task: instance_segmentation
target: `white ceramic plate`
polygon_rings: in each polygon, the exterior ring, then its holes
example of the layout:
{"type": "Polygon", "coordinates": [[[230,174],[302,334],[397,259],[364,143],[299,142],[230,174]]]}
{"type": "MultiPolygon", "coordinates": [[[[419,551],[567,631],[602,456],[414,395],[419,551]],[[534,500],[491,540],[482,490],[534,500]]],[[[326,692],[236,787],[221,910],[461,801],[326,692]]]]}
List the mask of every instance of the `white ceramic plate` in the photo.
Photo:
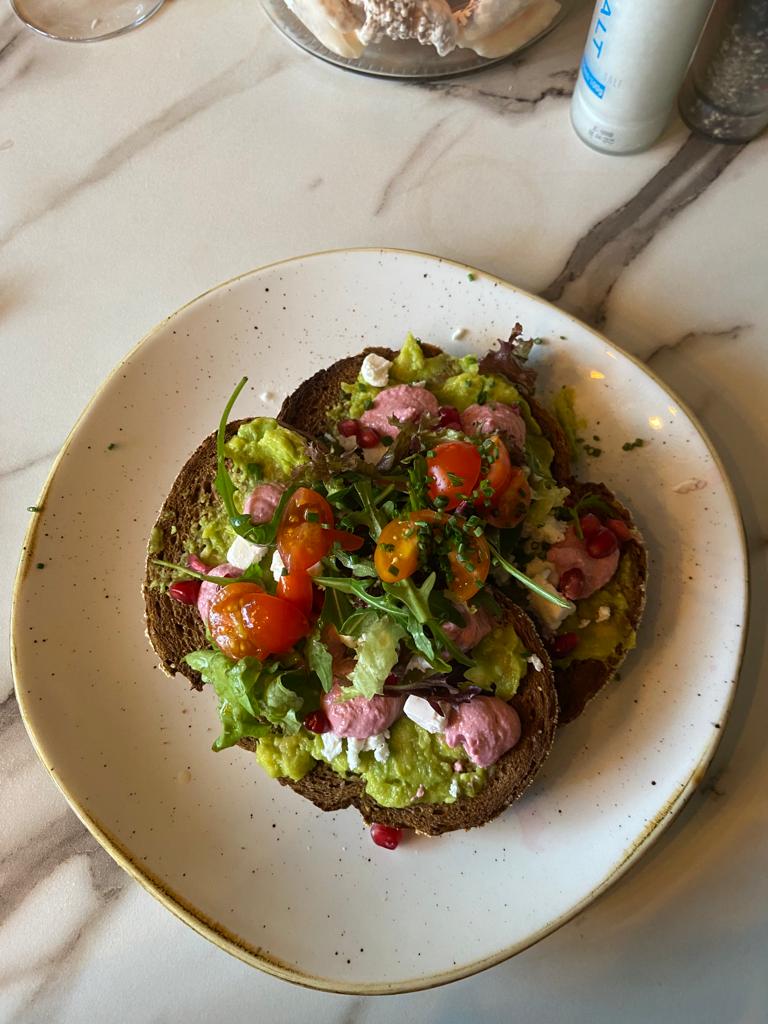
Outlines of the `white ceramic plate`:
{"type": "Polygon", "coordinates": [[[367,993],[411,990],[469,975],[515,954],[561,924],[615,880],[672,818],[700,778],[715,748],[733,694],[746,622],[745,554],[739,516],[729,484],[711,447],[680,403],[640,366],[586,326],[530,294],[459,265],[412,253],[364,249],[320,254],[262,268],[204,294],[159,325],[112,374],[75,427],[53,469],[29,532],[17,582],[13,625],[15,677],[22,713],[38,753],[79,816],[119,863],[185,921],[229,952],[282,977],[320,988],[367,993]],[[607,481],[634,509],[651,551],[649,600],[640,642],[617,681],[559,735],[551,758],[524,799],[488,827],[435,839],[411,839],[393,853],[374,847],[354,810],[327,815],[263,775],[252,757],[240,750],[210,752],[218,728],[213,696],[161,675],[144,635],[141,586],[148,530],[177,471],[199,440],[213,429],[234,383],[246,372],[251,381],[236,415],[271,413],[300,380],[337,358],[371,344],[399,345],[407,330],[455,351],[485,349],[520,319],[527,333],[547,339],[534,353],[545,389],[571,382],[603,454],[587,467],[589,474],[607,481]],[[652,443],[626,454],[620,446],[638,436],[652,443]],[[676,486],[689,479],[703,480],[702,488],[678,494],[676,486]],[[459,325],[469,330],[461,344],[450,340],[459,325]]]}

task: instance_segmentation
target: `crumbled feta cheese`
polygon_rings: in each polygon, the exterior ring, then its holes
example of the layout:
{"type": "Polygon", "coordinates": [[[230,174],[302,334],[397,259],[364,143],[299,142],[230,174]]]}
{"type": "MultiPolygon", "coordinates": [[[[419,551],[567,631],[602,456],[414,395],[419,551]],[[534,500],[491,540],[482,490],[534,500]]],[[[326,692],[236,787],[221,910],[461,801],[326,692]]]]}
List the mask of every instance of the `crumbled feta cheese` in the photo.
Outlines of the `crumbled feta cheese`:
{"type": "Polygon", "coordinates": [[[323,757],[331,761],[342,752],[342,738],[338,736],[334,733],[329,731],[321,734],[322,748],[323,757]]]}
{"type": "Polygon", "coordinates": [[[389,381],[389,372],[392,362],[385,358],[374,353],[369,353],[364,359],[360,370],[360,374],[364,381],[368,384],[375,387],[386,387],[389,381]]]}
{"type": "Polygon", "coordinates": [[[699,478],[690,478],[690,479],[683,481],[672,488],[673,492],[682,494],[691,492],[696,490],[700,490],[706,487],[706,481],[699,478]]]}
{"type": "Polygon", "coordinates": [[[548,515],[543,522],[543,523],[537,526],[532,524],[526,523],[523,530],[524,535],[529,538],[537,541],[549,544],[557,544],[565,538],[567,528],[567,524],[558,520],[553,515],[548,515]]]}
{"type": "Polygon", "coordinates": [[[423,797],[426,791],[424,785],[420,784],[414,794],[414,799],[419,799],[423,797]]]}
{"type": "Polygon", "coordinates": [[[596,620],[598,623],[607,621],[611,616],[612,612],[610,607],[605,605],[601,605],[598,609],[596,620]]]}
{"type": "Polygon", "coordinates": [[[452,798],[456,799],[458,796],[458,780],[454,777],[451,781],[449,788],[449,793],[452,798]]]}
{"type": "Polygon", "coordinates": [[[230,564],[241,570],[247,569],[253,564],[260,561],[267,553],[269,549],[267,545],[255,544],[238,535],[229,547],[226,559],[230,564]]]}
{"type": "MultiPolygon", "coordinates": [[[[528,598],[531,607],[536,615],[548,629],[554,632],[562,623],[567,618],[575,611],[576,606],[572,602],[567,601],[567,607],[561,607],[552,603],[536,593],[529,592],[528,598]]],[[[562,597],[548,581],[543,573],[533,577],[533,581],[553,596],[562,597]]]]}
{"type": "Polygon", "coordinates": [[[454,329],[450,338],[454,341],[460,341],[466,336],[468,332],[468,328],[461,326],[454,329]]]}
{"type": "Polygon", "coordinates": [[[358,769],[360,752],[372,751],[376,761],[382,763],[389,759],[389,748],[388,743],[389,731],[384,732],[364,739],[357,739],[350,736],[347,740],[347,761],[350,770],[354,771],[358,769]]]}
{"type": "Polygon", "coordinates": [[[532,654],[527,658],[527,662],[532,666],[535,671],[539,672],[543,670],[543,663],[541,659],[536,654],[532,654]]]}
{"type": "Polygon", "coordinates": [[[357,439],[354,435],[346,437],[342,435],[340,435],[338,440],[342,448],[346,451],[353,451],[357,446],[357,439]]]}
{"type": "Polygon", "coordinates": [[[403,710],[405,715],[417,725],[433,735],[443,732],[446,724],[445,716],[437,713],[426,699],[413,695],[407,698],[403,710]]]}
{"type": "Polygon", "coordinates": [[[531,560],[527,565],[524,572],[531,578],[543,576],[545,580],[549,580],[554,570],[554,565],[550,562],[537,557],[531,560]]]}
{"type": "Polygon", "coordinates": [[[382,457],[388,448],[383,445],[377,445],[371,448],[362,449],[363,458],[366,463],[373,464],[375,465],[382,457]]]}
{"type": "Polygon", "coordinates": [[[267,390],[262,392],[259,396],[260,400],[264,402],[268,402],[273,400],[275,396],[272,391],[267,390]]]}
{"type": "Polygon", "coordinates": [[[271,573],[276,582],[280,580],[286,567],[277,549],[275,549],[270,566],[271,573]]]}
{"type": "Polygon", "coordinates": [[[586,628],[590,624],[591,620],[587,618],[584,618],[579,620],[577,624],[577,628],[582,629],[586,628]]]}
{"type": "Polygon", "coordinates": [[[418,671],[426,673],[430,671],[433,668],[423,655],[419,654],[414,654],[409,660],[405,667],[405,672],[414,671],[418,671]]]}

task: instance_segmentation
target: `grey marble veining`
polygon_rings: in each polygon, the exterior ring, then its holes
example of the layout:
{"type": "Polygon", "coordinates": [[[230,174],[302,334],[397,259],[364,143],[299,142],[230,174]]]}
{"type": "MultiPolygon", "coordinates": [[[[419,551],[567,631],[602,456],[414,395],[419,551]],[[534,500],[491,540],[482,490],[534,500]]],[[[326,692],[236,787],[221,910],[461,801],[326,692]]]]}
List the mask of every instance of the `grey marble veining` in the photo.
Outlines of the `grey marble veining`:
{"type": "MultiPolygon", "coordinates": [[[[28,515],[63,434],[103,375],[153,322],[204,287],[257,263],[327,246],[386,243],[463,257],[520,282],[604,329],[680,391],[715,439],[740,497],[753,563],[751,634],[734,711],[706,780],[673,827],[629,875],[589,910],[540,945],[485,975],[431,993],[367,1000],[317,995],[269,979],[222,954],[166,913],[116,866],[67,807],[32,750],[12,695],[0,704],[0,1022],[209,1020],[375,1024],[380,1021],[553,1020],[613,1024],[614,1020],[760,1024],[768,1004],[765,858],[768,817],[764,786],[768,760],[762,725],[768,712],[765,610],[768,605],[768,486],[759,470],[768,458],[766,319],[768,300],[763,281],[768,228],[764,190],[767,146],[716,147],[690,137],[678,123],[651,152],[616,162],[587,151],[573,137],[566,115],[588,9],[519,58],[474,76],[435,84],[373,83],[311,61],[274,34],[252,2],[221,0],[214,14],[206,0],[171,3],[140,32],[96,47],[70,48],[32,37],[9,14],[0,19],[0,286],[0,337],[9,389],[0,432],[0,563],[10,582],[28,515]],[[80,375],[70,388],[38,384],[70,379],[70,345],[79,345],[80,375]]],[[[0,610],[5,641],[10,597],[4,594],[0,610]]],[[[3,696],[10,688],[10,670],[2,666],[3,696]]]]}

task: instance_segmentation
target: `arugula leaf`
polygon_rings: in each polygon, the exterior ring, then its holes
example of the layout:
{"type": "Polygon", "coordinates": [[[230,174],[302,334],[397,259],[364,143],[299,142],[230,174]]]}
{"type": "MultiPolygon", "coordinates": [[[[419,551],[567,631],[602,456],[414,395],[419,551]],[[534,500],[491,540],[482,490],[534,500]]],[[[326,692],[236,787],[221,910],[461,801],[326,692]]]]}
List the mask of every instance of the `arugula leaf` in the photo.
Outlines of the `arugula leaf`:
{"type": "Polygon", "coordinates": [[[462,652],[445,633],[441,625],[433,615],[429,603],[429,597],[436,580],[436,575],[433,571],[419,588],[409,579],[392,584],[384,584],[385,592],[392,594],[406,605],[420,624],[427,627],[432,634],[440,649],[446,649],[456,661],[468,667],[474,666],[474,661],[462,652]]]}
{"type": "Polygon", "coordinates": [[[167,569],[174,569],[178,572],[182,572],[195,580],[201,580],[210,583],[217,583],[221,588],[231,583],[247,583],[260,582],[265,579],[265,572],[256,561],[246,569],[237,577],[215,577],[206,572],[200,572],[196,569],[190,569],[188,565],[180,565],[176,562],[167,562],[160,558],[153,558],[153,565],[161,565],[167,569]]]}
{"type": "Polygon", "coordinates": [[[332,655],[321,637],[320,630],[317,626],[307,639],[305,649],[308,665],[317,675],[325,692],[329,692],[333,684],[332,655]]]}
{"type": "Polygon", "coordinates": [[[225,448],[226,438],[226,429],[231,411],[248,378],[244,376],[238,384],[229,399],[222,413],[217,433],[216,447],[217,455],[217,473],[215,479],[215,487],[220,496],[231,521],[240,515],[237,511],[234,500],[235,489],[231,478],[226,468],[225,448]]]}
{"type": "Polygon", "coordinates": [[[564,609],[571,609],[572,605],[565,599],[555,595],[542,588],[526,575],[505,559],[494,545],[488,544],[495,562],[526,588],[537,594],[552,603],[564,609]]]}
{"type": "Polygon", "coordinates": [[[221,652],[207,650],[191,652],[184,659],[190,667],[199,672],[205,682],[212,685],[218,697],[222,732],[212,747],[218,751],[234,745],[244,737],[261,737],[271,732],[274,725],[287,735],[295,734],[302,724],[296,714],[303,706],[302,698],[283,683],[282,678],[286,672],[279,664],[265,665],[256,658],[247,657],[234,662],[221,652]]]}
{"type": "Polygon", "coordinates": [[[362,504],[364,519],[374,540],[378,538],[382,528],[381,518],[374,502],[372,488],[370,480],[365,479],[355,483],[354,487],[362,504]]]}
{"type": "Polygon", "coordinates": [[[360,557],[352,553],[344,551],[338,543],[334,547],[332,554],[333,558],[344,567],[352,572],[353,576],[358,577],[367,577],[376,578],[378,575],[373,563],[370,559],[360,557]]]}

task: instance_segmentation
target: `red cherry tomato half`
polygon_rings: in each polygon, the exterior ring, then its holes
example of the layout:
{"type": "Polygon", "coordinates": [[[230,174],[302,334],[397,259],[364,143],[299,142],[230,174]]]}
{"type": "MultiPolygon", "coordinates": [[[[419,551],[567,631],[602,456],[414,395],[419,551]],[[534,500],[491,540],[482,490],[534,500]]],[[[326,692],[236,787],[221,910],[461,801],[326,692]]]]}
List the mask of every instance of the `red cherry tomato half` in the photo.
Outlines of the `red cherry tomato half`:
{"type": "Polygon", "coordinates": [[[306,616],[312,612],[314,595],[311,578],[306,571],[297,570],[280,577],[277,586],[277,596],[297,606],[306,616]]]}
{"type": "Polygon", "coordinates": [[[428,492],[431,500],[438,498],[448,499],[443,507],[450,510],[456,508],[462,499],[460,495],[468,496],[475,487],[481,473],[481,457],[476,447],[472,443],[461,441],[452,441],[436,446],[433,456],[427,459],[427,472],[429,479],[428,492]]]}
{"type": "Polygon", "coordinates": [[[220,587],[210,606],[208,621],[210,632],[213,640],[224,653],[235,659],[248,656],[263,657],[262,647],[257,637],[251,635],[244,623],[242,613],[243,603],[263,592],[261,587],[254,583],[235,583],[220,587]]]}
{"type": "Polygon", "coordinates": [[[526,514],[531,502],[531,492],[526,476],[519,467],[511,467],[512,474],[508,486],[495,502],[495,506],[484,513],[486,518],[491,525],[501,528],[512,528],[522,521],[526,514]]]}
{"type": "Polygon", "coordinates": [[[307,617],[297,605],[278,597],[261,592],[242,603],[242,620],[249,637],[263,652],[260,656],[284,653],[291,649],[297,641],[309,633],[312,626],[307,617]]]}
{"type": "Polygon", "coordinates": [[[333,541],[338,542],[344,551],[349,552],[353,552],[359,550],[365,542],[364,539],[353,533],[340,530],[332,530],[332,537],[333,541]]]}
{"type": "Polygon", "coordinates": [[[496,505],[512,480],[513,469],[506,446],[497,434],[488,439],[493,443],[488,446],[487,458],[489,465],[484,478],[490,485],[494,493],[487,499],[491,505],[496,505]]]}
{"type": "Polygon", "coordinates": [[[326,555],[332,546],[334,521],[332,509],[324,497],[312,489],[302,487],[297,489],[288,501],[277,534],[277,547],[283,562],[290,572],[306,570],[326,555]]]}

